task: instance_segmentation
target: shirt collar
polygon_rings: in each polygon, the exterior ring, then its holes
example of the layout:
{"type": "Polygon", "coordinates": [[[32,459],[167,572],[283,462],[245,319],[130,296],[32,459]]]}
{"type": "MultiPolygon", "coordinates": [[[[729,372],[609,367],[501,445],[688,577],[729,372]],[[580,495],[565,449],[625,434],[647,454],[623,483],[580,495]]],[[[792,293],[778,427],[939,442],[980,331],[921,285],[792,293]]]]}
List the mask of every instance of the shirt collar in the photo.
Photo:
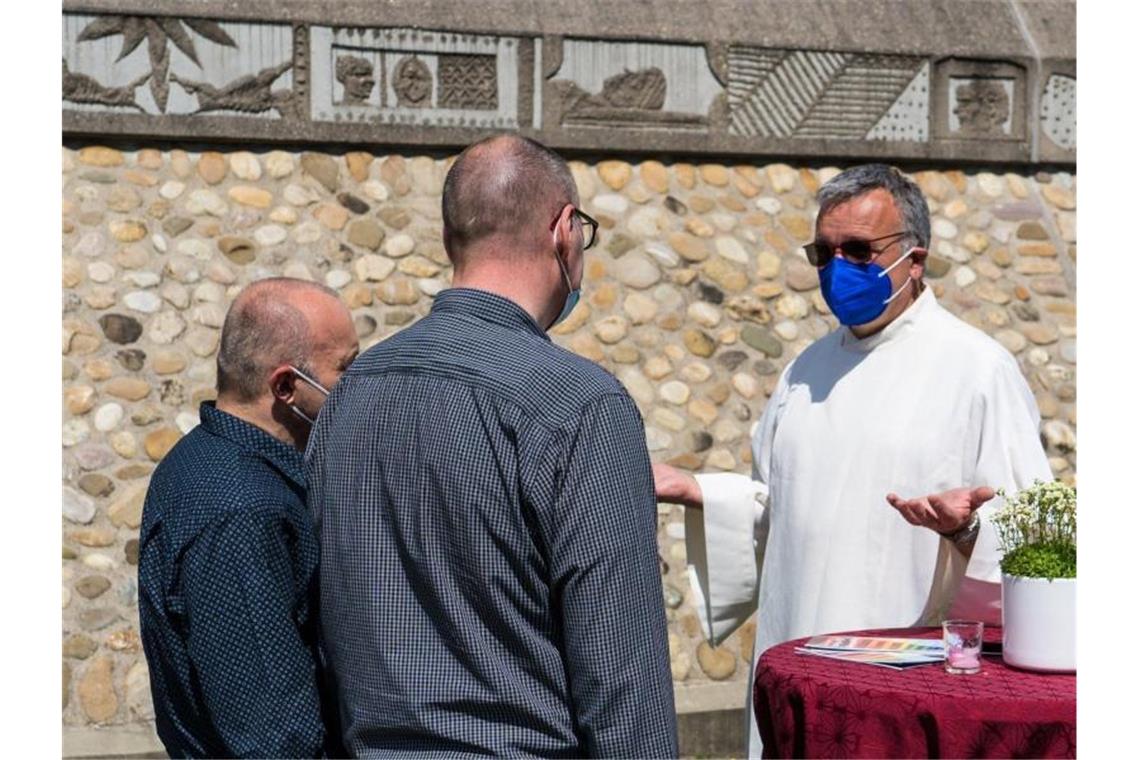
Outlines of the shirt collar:
{"type": "Polygon", "coordinates": [[[293,447],[275,438],[256,426],[237,417],[217,409],[214,401],[201,402],[199,410],[200,423],[205,430],[213,434],[226,439],[263,458],[299,487],[304,488],[303,463],[302,454],[293,447]]]}
{"type": "Polygon", "coordinates": [[[440,292],[435,298],[431,311],[435,313],[447,313],[468,315],[495,324],[510,328],[526,330],[549,341],[549,336],[525,310],[515,302],[491,292],[472,288],[452,288],[440,292]]]}
{"type": "Polygon", "coordinates": [[[847,327],[843,329],[841,335],[841,344],[845,349],[858,352],[867,352],[884,344],[901,340],[912,333],[924,314],[935,309],[937,303],[931,287],[925,286],[918,298],[897,317],[877,333],[861,339],[856,337],[847,327]]]}

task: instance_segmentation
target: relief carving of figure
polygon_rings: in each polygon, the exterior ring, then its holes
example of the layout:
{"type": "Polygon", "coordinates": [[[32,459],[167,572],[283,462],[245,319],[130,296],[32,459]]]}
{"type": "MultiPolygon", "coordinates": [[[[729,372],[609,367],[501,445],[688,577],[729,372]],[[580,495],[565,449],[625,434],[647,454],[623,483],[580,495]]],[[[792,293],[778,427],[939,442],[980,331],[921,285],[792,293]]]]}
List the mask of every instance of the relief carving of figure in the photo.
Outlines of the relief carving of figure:
{"type": "Polygon", "coordinates": [[[971,136],[1000,136],[1004,134],[1003,126],[1010,116],[1010,98],[1005,88],[1000,81],[992,79],[975,79],[959,85],[955,88],[956,104],[953,112],[959,121],[959,132],[971,136]]]}
{"type": "Polygon", "coordinates": [[[410,56],[402,59],[395,67],[392,86],[397,96],[397,105],[401,107],[423,108],[430,107],[433,84],[432,73],[426,64],[418,57],[410,56]]]}
{"type": "Polygon", "coordinates": [[[348,105],[366,104],[376,83],[372,63],[366,59],[356,56],[342,55],[337,58],[335,74],[336,80],[344,86],[344,93],[342,103],[348,105]]]}
{"type": "Polygon", "coordinates": [[[90,76],[74,72],[69,69],[67,62],[63,59],[63,70],[62,89],[63,99],[70,102],[111,106],[123,106],[135,108],[140,111],[145,110],[135,102],[135,89],[143,84],[151,77],[152,73],[148,72],[126,85],[119,87],[106,87],[90,76]]]}
{"type": "Polygon", "coordinates": [[[293,98],[292,91],[271,92],[270,88],[274,81],[292,67],[292,61],[287,61],[277,66],[264,69],[255,75],[247,75],[234,80],[219,88],[208,83],[186,81],[171,72],[170,80],[175,82],[192,95],[197,95],[199,106],[196,113],[224,110],[229,110],[247,113],[260,113],[273,108],[283,115],[291,109],[293,98]]]}
{"type": "Polygon", "coordinates": [[[599,93],[589,93],[573,81],[556,79],[551,84],[561,101],[563,123],[604,124],[615,126],[634,126],[646,124],[668,124],[673,126],[704,125],[707,119],[701,115],[663,111],[667,87],[666,76],[657,66],[633,71],[626,70],[605,79],[599,93]]]}

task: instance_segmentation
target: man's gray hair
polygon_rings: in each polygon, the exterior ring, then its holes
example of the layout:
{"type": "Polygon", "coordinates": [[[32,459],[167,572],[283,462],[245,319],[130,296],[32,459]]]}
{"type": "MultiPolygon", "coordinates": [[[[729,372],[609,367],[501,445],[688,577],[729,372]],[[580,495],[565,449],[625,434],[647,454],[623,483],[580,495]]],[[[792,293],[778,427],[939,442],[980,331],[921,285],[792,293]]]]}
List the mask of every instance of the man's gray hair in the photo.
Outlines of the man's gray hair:
{"type": "Polygon", "coordinates": [[[551,222],[565,204],[578,202],[577,187],[567,164],[559,155],[537,141],[515,135],[498,135],[473,144],[461,153],[448,172],[442,192],[442,214],[448,253],[456,267],[461,265],[465,247],[492,235],[521,238],[538,231],[541,225],[551,222]]]}
{"type": "Polygon", "coordinates": [[[884,164],[864,164],[847,169],[824,184],[817,193],[820,217],[835,206],[878,188],[885,189],[890,193],[901,216],[903,226],[911,245],[927,249],[930,241],[930,222],[927,202],[916,184],[896,169],[884,164]]]}
{"type": "Polygon", "coordinates": [[[227,395],[243,402],[253,401],[266,391],[268,374],[275,368],[284,364],[291,364],[310,375],[314,374],[310,362],[313,343],[308,321],[300,309],[289,302],[291,297],[308,292],[319,292],[338,299],[336,292],[318,283],[297,279],[280,277],[260,280],[248,286],[236,297],[227,314],[223,325],[217,357],[217,389],[219,395],[227,395]]]}

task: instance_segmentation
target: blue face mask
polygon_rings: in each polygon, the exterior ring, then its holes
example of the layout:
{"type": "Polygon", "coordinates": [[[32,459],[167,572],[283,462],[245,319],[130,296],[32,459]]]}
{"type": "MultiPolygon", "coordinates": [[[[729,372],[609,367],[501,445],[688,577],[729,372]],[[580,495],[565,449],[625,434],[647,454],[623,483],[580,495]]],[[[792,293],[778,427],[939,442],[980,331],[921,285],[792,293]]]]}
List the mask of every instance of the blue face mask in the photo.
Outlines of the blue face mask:
{"type": "Polygon", "coordinates": [[[568,292],[562,309],[559,315],[547,329],[551,329],[565,320],[570,314],[579,302],[581,292],[581,288],[573,288],[567,271],[562,259],[558,255],[556,247],[554,256],[555,255],[565,282],[568,292]]]}
{"type": "Polygon", "coordinates": [[[875,263],[855,264],[835,255],[819,272],[821,292],[826,302],[841,324],[851,326],[866,324],[878,318],[885,310],[888,304],[906,288],[907,282],[892,294],[891,281],[887,275],[895,266],[907,260],[914,248],[910,248],[898,261],[884,269],[875,263]]]}

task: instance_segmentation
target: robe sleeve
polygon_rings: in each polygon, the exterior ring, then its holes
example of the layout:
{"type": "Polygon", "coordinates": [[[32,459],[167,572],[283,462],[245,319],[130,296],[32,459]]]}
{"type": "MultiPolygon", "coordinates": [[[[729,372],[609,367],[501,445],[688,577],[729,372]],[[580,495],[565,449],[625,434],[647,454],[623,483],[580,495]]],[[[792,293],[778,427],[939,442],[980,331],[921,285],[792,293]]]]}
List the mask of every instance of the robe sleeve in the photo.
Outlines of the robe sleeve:
{"type": "Polygon", "coordinates": [[[704,509],[685,511],[686,552],[691,592],[704,634],[711,644],[718,645],[757,610],[760,577],[769,528],[768,501],[768,480],[771,451],[780,405],[776,399],[782,398],[787,374],[786,369],[753,435],[753,468],[751,477],[736,473],[702,474],[695,475],[702,492],[704,509]]]}
{"type": "MultiPolygon", "coordinates": [[[[1039,480],[1047,482],[1054,479],[1039,437],[1040,416],[1034,397],[1012,357],[1007,356],[993,371],[985,391],[975,403],[972,412],[972,427],[977,430],[975,472],[966,485],[973,487],[985,485],[1003,489],[1011,495],[1039,480]]],[[[952,617],[964,617],[1001,625],[1001,551],[996,530],[990,518],[1002,505],[1001,497],[997,497],[979,508],[980,529],[949,613],[952,617]]]]}

